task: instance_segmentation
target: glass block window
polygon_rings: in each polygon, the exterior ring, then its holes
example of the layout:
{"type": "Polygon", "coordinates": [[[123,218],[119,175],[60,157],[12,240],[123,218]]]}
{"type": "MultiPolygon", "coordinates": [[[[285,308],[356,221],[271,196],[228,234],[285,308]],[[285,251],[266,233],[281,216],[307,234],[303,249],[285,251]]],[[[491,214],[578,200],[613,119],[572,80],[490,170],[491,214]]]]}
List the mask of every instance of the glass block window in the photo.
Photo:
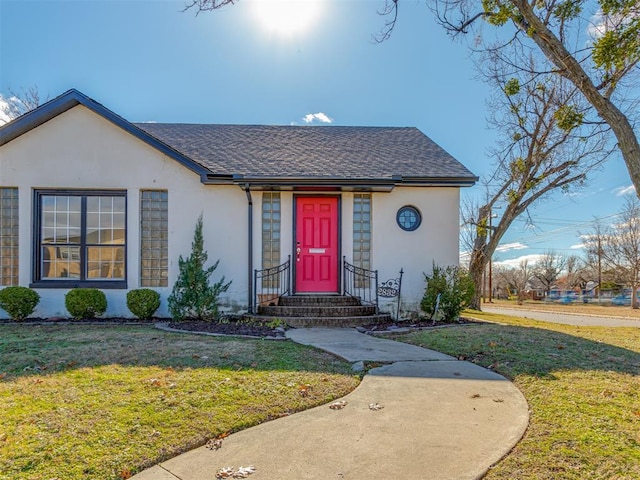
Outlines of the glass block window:
{"type": "MultiPolygon", "coordinates": [[[[367,269],[371,269],[371,194],[354,194],[353,207],[353,262],[356,267],[367,269]]],[[[360,282],[365,284],[355,285],[359,288],[368,288],[369,279],[355,277],[360,278],[360,282]]]]}
{"type": "Polygon", "coordinates": [[[143,190],[140,194],[141,230],[140,235],[141,239],[140,260],[140,283],[142,287],[168,287],[168,190],[143,190]]]}
{"type": "Polygon", "coordinates": [[[11,187],[0,187],[0,286],[5,286],[18,285],[18,249],[19,245],[18,238],[18,189],[11,187]]]}
{"type": "MultiPolygon", "coordinates": [[[[281,262],[280,242],[281,218],[281,200],[279,192],[264,192],[262,196],[262,269],[278,266],[281,262]]],[[[263,278],[263,288],[279,288],[279,280],[278,276],[263,278]]]]}
{"type": "Polygon", "coordinates": [[[105,288],[111,282],[113,287],[124,288],[126,279],[126,193],[107,191],[42,191],[36,191],[37,229],[35,237],[37,258],[35,277],[36,282],[45,281],[67,286],[74,286],[81,283],[103,282],[105,288]]]}

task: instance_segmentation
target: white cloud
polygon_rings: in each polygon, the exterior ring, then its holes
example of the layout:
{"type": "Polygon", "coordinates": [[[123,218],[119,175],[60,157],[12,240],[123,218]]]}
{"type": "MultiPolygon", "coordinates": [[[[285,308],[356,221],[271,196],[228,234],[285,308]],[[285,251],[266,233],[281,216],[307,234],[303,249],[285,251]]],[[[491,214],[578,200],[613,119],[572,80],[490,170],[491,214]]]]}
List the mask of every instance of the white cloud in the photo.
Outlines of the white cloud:
{"type": "Polygon", "coordinates": [[[586,247],[585,243],[582,243],[578,244],[572,245],[568,248],[576,250],[583,249],[586,247]]]}
{"type": "Polygon", "coordinates": [[[620,187],[614,190],[615,195],[618,196],[622,196],[631,194],[635,194],[635,187],[634,185],[630,185],[625,187],[620,187]]]}
{"type": "Polygon", "coordinates": [[[595,41],[599,39],[608,31],[613,30],[622,26],[626,26],[633,20],[640,16],[640,8],[636,7],[632,7],[625,12],[624,16],[619,13],[612,15],[605,15],[600,8],[591,18],[587,30],[588,35],[595,41]]]}
{"type": "Polygon", "coordinates": [[[508,268],[518,268],[522,262],[527,261],[530,268],[544,256],[543,254],[529,254],[516,258],[502,261],[498,261],[494,262],[494,266],[502,266],[508,268]]]}
{"type": "Polygon", "coordinates": [[[496,249],[496,252],[506,252],[512,250],[519,250],[528,248],[527,246],[519,242],[515,242],[513,243],[503,244],[498,246],[496,249]]]}
{"type": "Polygon", "coordinates": [[[305,123],[312,123],[315,121],[317,121],[321,123],[331,124],[334,120],[323,112],[319,112],[317,113],[310,113],[304,116],[302,119],[305,123]]]}
{"type": "Polygon", "coordinates": [[[596,40],[603,36],[606,32],[610,24],[608,17],[604,15],[599,8],[598,12],[591,17],[590,23],[587,28],[587,32],[592,39],[596,40]]]}

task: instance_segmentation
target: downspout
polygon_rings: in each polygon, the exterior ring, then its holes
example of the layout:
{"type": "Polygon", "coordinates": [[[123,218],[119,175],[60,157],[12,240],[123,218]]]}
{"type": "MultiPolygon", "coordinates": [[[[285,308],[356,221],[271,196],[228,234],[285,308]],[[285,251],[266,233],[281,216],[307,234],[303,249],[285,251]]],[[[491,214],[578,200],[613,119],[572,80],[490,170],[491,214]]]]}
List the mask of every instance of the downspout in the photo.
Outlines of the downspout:
{"type": "Polygon", "coordinates": [[[253,203],[251,194],[249,184],[245,184],[245,191],[248,202],[248,279],[248,313],[253,314],[253,305],[254,301],[253,296],[253,203]]]}

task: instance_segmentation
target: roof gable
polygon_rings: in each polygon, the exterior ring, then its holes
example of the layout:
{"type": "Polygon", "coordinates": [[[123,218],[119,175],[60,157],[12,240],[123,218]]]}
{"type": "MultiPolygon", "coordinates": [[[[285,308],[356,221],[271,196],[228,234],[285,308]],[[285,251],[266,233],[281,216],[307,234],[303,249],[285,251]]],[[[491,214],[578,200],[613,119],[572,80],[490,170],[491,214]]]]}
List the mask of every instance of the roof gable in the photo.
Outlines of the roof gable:
{"type": "Polygon", "coordinates": [[[83,106],[112,123],[195,172],[204,177],[210,172],[205,168],[136,126],[89,97],[74,89],[72,89],[43,104],[37,108],[23,115],[0,127],[0,146],[5,144],[32,130],[63,113],[79,105],[83,106]]]}

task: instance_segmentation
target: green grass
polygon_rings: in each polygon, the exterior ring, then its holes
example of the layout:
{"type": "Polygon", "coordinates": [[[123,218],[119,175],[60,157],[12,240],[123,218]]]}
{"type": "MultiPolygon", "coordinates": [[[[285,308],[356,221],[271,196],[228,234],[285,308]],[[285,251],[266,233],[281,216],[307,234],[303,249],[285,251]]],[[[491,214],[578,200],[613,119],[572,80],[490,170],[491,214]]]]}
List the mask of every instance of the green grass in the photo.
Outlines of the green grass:
{"type": "Polygon", "coordinates": [[[176,334],[158,331],[149,326],[23,325],[0,325],[0,480],[31,480],[119,479],[199,445],[214,437],[330,401],[354,389],[360,380],[350,371],[350,365],[328,354],[292,343],[176,334]],[[310,385],[305,396],[300,393],[300,385],[310,385]]]}
{"type": "Polygon", "coordinates": [[[465,316],[501,323],[448,328],[397,335],[395,339],[440,351],[493,369],[511,379],[527,398],[531,412],[530,426],[523,439],[506,458],[489,471],[485,479],[640,479],[640,328],[576,327],[469,311],[465,316]]]}

